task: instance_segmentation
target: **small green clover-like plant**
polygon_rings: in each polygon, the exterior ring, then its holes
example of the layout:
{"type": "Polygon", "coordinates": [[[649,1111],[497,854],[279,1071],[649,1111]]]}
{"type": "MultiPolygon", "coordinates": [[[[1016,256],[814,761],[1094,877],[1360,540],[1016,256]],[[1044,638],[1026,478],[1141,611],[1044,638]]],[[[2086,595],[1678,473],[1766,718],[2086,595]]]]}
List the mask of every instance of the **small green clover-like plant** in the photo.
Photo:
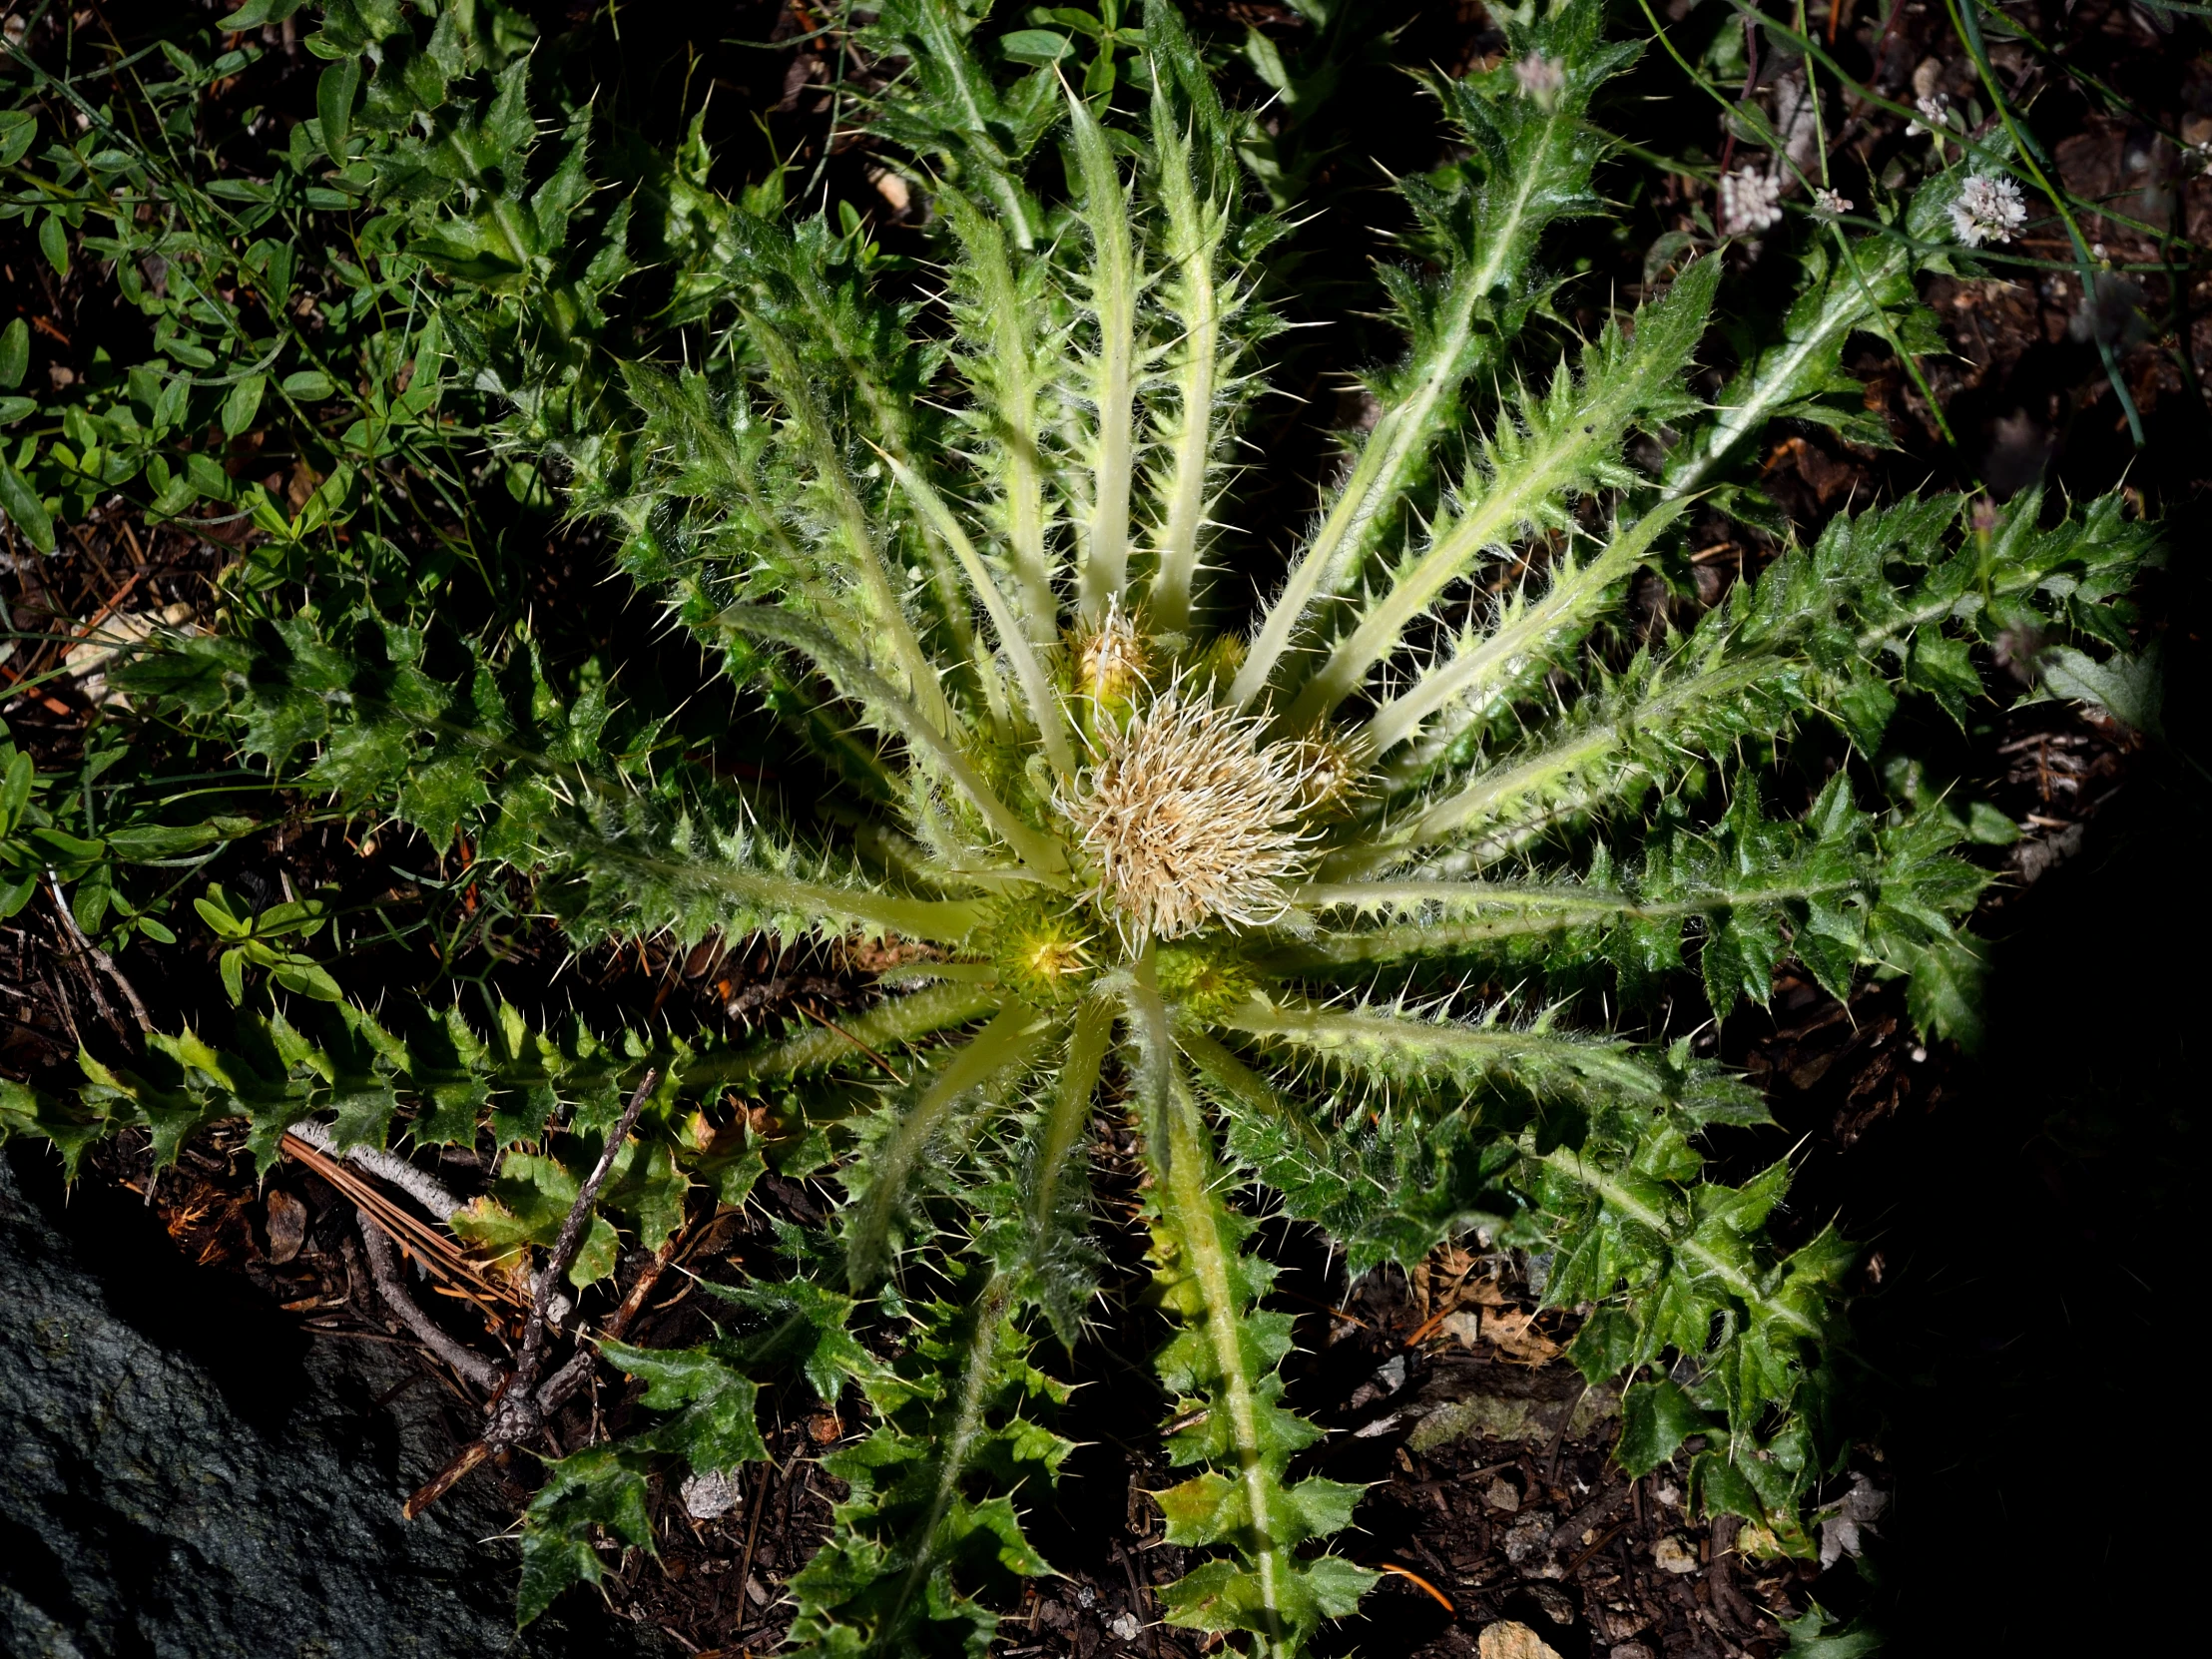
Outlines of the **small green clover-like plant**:
{"type": "Polygon", "coordinates": [[[326,904],[320,899],[289,900],[243,913],[220,883],[212,883],[205,895],[194,900],[195,909],[224,945],[218,960],[221,980],[234,1006],[244,1002],[246,968],[266,969],[274,986],[323,1002],[342,1001],[343,991],[316,959],[282,940],[311,938],[327,923],[326,904]]]}
{"type": "Polygon", "coordinates": [[[234,590],[269,589],[311,569],[384,562],[393,537],[430,537],[450,559],[469,560],[483,515],[463,504],[454,424],[472,426],[482,398],[446,377],[452,334],[499,334],[502,299],[528,286],[560,289],[549,337],[569,350],[606,321],[600,299],[627,269],[620,236],[577,235],[587,213],[581,125],[542,139],[522,92],[534,26],[493,0],[457,9],[343,0],[325,9],[307,44],[330,64],[317,76],[313,116],[294,123],[271,115],[267,83],[280,70],[256,37],[180,13],[111,73],[86,72],[73,18],[0,42],[7,80],[0,117],[0,224],[22,224],[57,276],[98,265],[150,340],[121,362],[104,349],[49,387],[29,372],[34,342],[19,318],[0,334],[0,513],[40,554],[57,550],[57,529],[121,494],[154,521],[250,529],[234,590]],[[292,455],[292,501],[239,464],[266,436],[268,453],[292,455]],[[467,278],[462,293],[425,307],[420,283],[431,271],[467,278]]]}
{"type": "Polygon", "coordinates": [[[1134,52],[1143,63],[1144,29],[1124,21],[1125,11],[1134,14],[1135,5],[1125,7],[1122,0],[1100,0],[1095,12],[1069,7],[1036,7],[1026,14],[1032,27],[1008,33],[1000,42],[999,51],[1009,62],[1049,67],[1080,56],[1077,41],[1089,41],[1091,57],[1080,83],[1085,96],[1095,98],[1111,94],[1127,71],[1120,59],[1134,52]]]}

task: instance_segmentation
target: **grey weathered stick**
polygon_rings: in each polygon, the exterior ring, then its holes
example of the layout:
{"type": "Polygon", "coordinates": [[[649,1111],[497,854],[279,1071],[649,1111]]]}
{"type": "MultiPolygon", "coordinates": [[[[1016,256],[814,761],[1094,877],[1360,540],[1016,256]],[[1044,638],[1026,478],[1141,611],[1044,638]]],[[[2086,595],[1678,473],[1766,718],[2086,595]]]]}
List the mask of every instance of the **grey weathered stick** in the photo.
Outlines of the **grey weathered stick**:
{"type": "Polygon", "coordinates": [[[542,1413],[551,1414],[589,1382],[595,1370],[598,1356],[596,1350],[586,1344],[566,1364],[552,1374],[537,1389],[537,1404],[542,1413]]]}
{"type": "Polygon", "coordinates": [[[498,1386],[502,1376],[492,1363],[446,1334],[416,1305],[407,1293],[389,1237],[364,1213],[357,1218],[371,1273],[386,1306],[422,1342],[475,1386],[490,1391],[498,1386]]]}
{"type": "Polygon", "coordinates": [[[403,1191],[450,1231],[450,1217],[462,1206],[458,1198],[433,1177],[394,1154],[377,1147],[360,1144],[338,1151],[331,1128],[309,1118],[289,1126],[286,1133],[325,1155],[357,1165],[403,1191]]]}
{"type": "Polygon", "coordinates": [[[536,1393],[537,1376],[544,1362],[550,1301],[580,1250],[592,1222],[595,1200],[658,1078],[657,1069],[648,1069],[630,1098],[619,1121],[610,1132],[600,1159],[582,1186],[534,1286],[532,1303],[513,1373],[494,1405],[483,1439],[494,1447],[517,1443],[535,1434],[542,1425],[545,1411],[536,1393]]]}
{"type": "MultiPolygon", "coordinates": [[[[504,1444],[481,1438],[466,1445],[437,1474],[409,1497],[402,1509],[403,1518],[412,1520],[504,1444]]],[[[596,1353],[585,1346],[537,1388],[534,1402],[540,1418],[555,1411],[589,1382],[596,1366],[596,1353]]]]}

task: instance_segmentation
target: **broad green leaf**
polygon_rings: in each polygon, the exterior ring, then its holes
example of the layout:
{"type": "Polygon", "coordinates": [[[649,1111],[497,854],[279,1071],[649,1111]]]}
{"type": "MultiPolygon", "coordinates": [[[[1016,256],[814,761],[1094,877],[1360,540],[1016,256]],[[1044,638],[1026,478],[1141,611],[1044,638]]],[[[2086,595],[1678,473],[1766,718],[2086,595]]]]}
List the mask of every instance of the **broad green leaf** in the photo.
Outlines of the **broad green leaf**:
{"type": "Polygon", "coordinates": [[[302,8],[307,0],[245,0],[244,4],[217,21],[217,28],[230,31],[243,31],[284,21],[302,8]]]}
{"type": "Polygon", "coordinates": [[[12,391],[21,385],[28,367],[29,355],[29,328],[23,317],[17,317],[0,332],[0,386],[12,391]]]}
{"type": "Polygon", "coordinates": [[[1074,54],[1074,47],[1065,36],[1049,30],[1025,29],[1010,32],[1001,38],[1000,49],[1003,55],[1011,61],[1039,66],[1049,66],[1061,62],[1074,54]]]}
{"type": "Polygon", "coordinates": [[[187,475],[193,487],[204,497],[211,500],[227,502],[234,498],[236,487],[230,476],[218,462],[208,455],[196,452],[187,457],[187,475]]]}
{"type": "Polygon", "coordinates": [[[517,1624],[524,1627],[545,1611],[562,1590],[578,1582],[600,1583],[606,1569],[596,1546],[603,1534],[612,1544],[654,1549],[645,1477],[633,1456],[614,1446],[595,1446],[551,1464],[547,1480],[529,1504],[522,1530],[522,1572],[517,1597],[517,1624]]]}
{"type": "MultiPolygon", "coordinates": [[[[477,1199],[451,1218],[455,1232],[472,1242],[493,1264],[511,1268],[522,1260],[524,1245],[551,1246],[580,1191],[580,1177],[564,1164],[548,1156],[508,1152],[490,1193],[477,1199]]],[[[615,1271],[620,1243],[614,1228],[604,1215],[597,1215],[567,1277],[578,1289],[595,1283],[615,1271]]]]}
{"type": "Polygon", "coordinates": [[[36,137],[37,127],[36,117],[32,111],[19,109],[0,112],[0,166],[12,166],[20,160],[36,137]]]}
{"type": "Polygon", "coordinates": [[[0,509],[38,552],[52,555],[57,545],[53,521],[37,494],[21,475],[4,460],[0,460],[0,509]]]}
{"type": "Polygon", "coordinates": [[[347,56],[332,63],[322,71],[317,81],[316,102],[324,149],[332,161],[342,167],[349,161],[348,144],[354,103],[360,80],[360,66],[357,57],[347,56]]]}
{"type": "Polygon", "coordinates": [[[1780,1621],[1789,1641],[1785,1659],[1864,1659],[1881,1652],[1887,1644],[1880,1630],[1870,1627],[1862,1617],[1841,1623],[1816,1601],[1808,1600],[1807,1611],[1797,1619],[1780,1621]]]}
{"type": "Polygon", "coordinates": [[[56,274],[64,278],[68,276],[70,264],[67,229],[58,215],[50,212],[41,217],[37,234],[38,245],[56,274]]]}
{"type": "Polygon", "coordinates": [[[251,428],[259,411],[266,383],[266,375],[250,374],[240,379],[226,396],[221,417],[222,429],[230,436],[239,437],[251,428]]]}
{"type": "Polygon", "coordinates": [[[35,768],[29,753],[13,752],[9,757],[4,774],[0,774],[0,835],[13,830],[22,821],[32,795],[35,778],[35,768]]]}
{"type": "Polygon", "coordinates": [[[745,1463],[765,1460],[769,1456],[754,1416],[758,1384],[707,1347],[675,1351],[637,1349],[605,1338],[600,1350],[615,1367],[648,1382],[640,1402],[651,1409],[678,1413],[653,1429],[643,1442],[658,1450],[682,1454],[694,1471],[732,1471],[745,1463]]]}
{"type": "Polygon", "coordinates": [[[2139,656],[2117,654],[2101,662],[2070,646],[2052,648],[2041,660],[2043,687],[2053,695],[2093,703],[2129,727],[2153,736],[2160,735],[2159,717],[2163,688],[2159,647],[2155,642],[2139,656]]]}
{"type": "Polygon", "coordinates": [[[222,938],[242,939],[251,935],[254,926],[251,918],[239,915],[232,906],[228,896],[220,883],[211,883],[206,895],[193,899],[194,907],[206,924],[222,938]]]}
{"type": "Polygon", "coordinates": [[[182,857],[228,838],[247,827],[242,821],[212,819],[188,826],[135,825],[110,830],[105,837],[111,852],[124,861],[150,861],[182,857]]]}

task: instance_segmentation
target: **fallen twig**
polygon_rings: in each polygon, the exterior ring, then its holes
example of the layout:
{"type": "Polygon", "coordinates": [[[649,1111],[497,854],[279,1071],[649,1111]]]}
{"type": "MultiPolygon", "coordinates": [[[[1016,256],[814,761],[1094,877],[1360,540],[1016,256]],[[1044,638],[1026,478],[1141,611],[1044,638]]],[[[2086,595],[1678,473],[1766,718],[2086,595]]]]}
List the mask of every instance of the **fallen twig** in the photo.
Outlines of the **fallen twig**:
{"type": "Polygon", "coordinates": [[[371,1146],[357,1145],[339,1152],[330,1129],[310,1119],[291,1125],[285,1132],[326,1154],[358,1165],[405,1192],[443,1224],[461,1205],[456,1196],[435,1178],[392,1153],[371,1146]]]}
{"type": "Polygon", "coordinates": [[[1581,1542],[1585,1534],[1594,1532],[1631,1500],[1632,1483],[1622,1483],[1605,1490],[1573,1513],[1554,1528],[1550,1541],[1553,1548],[1557,1549],[1581,1542]]]}
{"type": "Polygon", "coordinates": [[[412,1301],[402,1279],[390,1237],[365,1213],[356,1214],[372,1277],[386,1306],[414,1334],[417,1339],[474,1385],[488,1392],[498,1388],[503,1377],[496,1366],[443,1331],[412,1301]]]}
{"type": "Polygon", "coordinates": [[[593,1220],[595,1200],[659,1075],[656,1069],[646,1070],[618,1122],[609,1133],[603,1152],[567,1215],[534,1286],[532,1302],[511,1380],[496,1403],[484,1439],[496,1445],[514,1444],[533,1436],[542,1425],[543,1413],[535,1397],[536,1380],[544,1362],[551,1302],[579,1252],[593,1220]]]}
{"type": "Polygon", "coordinates": [[[641,1272],[637,1281],[617,1311],[602,1327],[602,1334],[619,1339],[642,1309],[645,1302],[676,1257],[682,1235],[671,1237],[641,1272]]]}
{"type": "Polygon", "coordinates": [[[1451,1599],[1425,1578],[1404,1567],[1385,1562],[1378,1564],[1377,1570],[1405,1579],[1439,1603],[1456,1618],[1457,1609],[1451,1599]]]}
{"type": "Polygon", "coordinates": [[[1596,1536],[1591,1543],[1572,1558],[1562,1574],[1563,1578],[1571,1579],[1589,1560],[1616,1539],[1634,1523],[1634,1516],[1622,1519],[1596,1536]]]}
{"type": "Polygon", "coordinates": [[[153,1026],[149,1013],[135,988],[108,953],[88,938],[77,921],[53,869],[49,867],[46,872],[52,899],[64,926],[84,954],[100,968],[122,993],[130,1005],[142,1036],[151,1034],[153,1026]]]}
{"type": "Polygon", "coordinates": [[[12,664],[0,664],[0,676],[9,685],[18,688],[0,697],[0,707],[20,697],[30,697],[51,713],[66,718],[74,718],[77,713],[71,706],[44,689],[38,677],[26,676],[16,670],[12,664]]]}
{"type": "Polygon", "coordinates": [[[597,1358],[587,1345],[540,1386],[537,1380],[544,1361],[551,1301],[588,1233],[595,1200],[659,1075],[650,1068],[636,1087],[593,1170],[582,1187],[533,1286],[532,1302],[516,1364],[487,1401],[487,1425],[482,1437],[462,1448],[433,1478],[409,1497],[401,1509],[404,1518],[414,1519],[475,1467],[496,1452],[535,1436],[543,1428],[546,1417],[589,1381],[597,1358]]]}

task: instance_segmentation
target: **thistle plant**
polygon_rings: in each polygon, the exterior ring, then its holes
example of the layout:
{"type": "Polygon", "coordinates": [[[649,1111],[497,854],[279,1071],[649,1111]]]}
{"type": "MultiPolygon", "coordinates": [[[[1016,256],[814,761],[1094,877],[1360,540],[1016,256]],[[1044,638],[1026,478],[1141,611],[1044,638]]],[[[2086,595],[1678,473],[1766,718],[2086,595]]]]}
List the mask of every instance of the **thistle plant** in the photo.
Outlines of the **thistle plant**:
{"type": "MultiPolygon", "coordinates": [[[[1061,1471],[1072,1411],[1050,1356],[1099,1314],[1087,1147],[1101,1118],[1125,1115],[1140,1144],[1166,1434],[1168,1540],[1210,1553],[1162,1596],[1170,1619],[1280,1659],[1355,1606],[1376,1575],[1332,1549],[1361,1493],[1298,1464],[1322,1433],[1284,1400],[1292,1320],[1270,1307],[1251,1194],[1322,1227],[1358,1273],[1470,1231],[1550,1259],[1547,1300],[1583,1316],[1570,1354],[1593,1382],[1625,1377],[1621,1460],[1648,1469],[1702,1434],[1691,1475],[1701,1502],[1747,1516],[1758,1548],[1805,1550],[1800,1507],[1840,1454],[1823,1430],[1850,1247],[1829,1230],[1785,1253],[1767,1237],[1787,1163],[1734,1188],[1707,1177],[1700,1134],[1765,1121],[1757,1096],[1680,1040],[1642,1047],[1605,1018],[1688,967],[1723,1018],[1792,958],[1832,993],[1903,975],[1924,1032],[1971,1040],[1975,952],[1958,927],[1981,887],[1956,811],[1861,800],[1901,699],[1959,714],[1983,694],[1973,646],[2026,633],[2089,664],[2127,646],[2125,591],[2149,544],[2113,500],[2059,516],[2034,495],[1975,517],[1953,496],[1840,516],[1682,628],[1628,626],[1630,580],[1679,557],[1697,490],[1720,484],[1769,417],[1820,415],[1849,333],[1916,329],[1912,250],[1959,197],[1950,173],[1900,205],[1918,239],[1868,239],[1814,265],[1782,343],[1750,356],[1720,410],[1687,390],[1723,273],[1708,254],[1581,341],[1560,342],[1538,250],[1554,225],[1598,210],[1593,100],[1635,53],[1601,38],[1595,0],[1514,21],[1500,67],[1428,85],[1459,158],[1403,185],[1408,260],[1377,271],[1404,355],[1365,376],[1376,409],[1263,600],[1250,593],[1270,554],[1234,527],[1273,335],[1267,256],[1290,232],[1239,160],[1251,118],[1226,106],[1171,4],[1110,30],[1141,69],[1070,88],[1036,29],[1003,55],[981,4],[886,0],[865,38],[909,73],[873,94],[872,122],[927,201],[936,260],[923,297],[856,225],[787,212],[779,179],[723,199],[694,155],[657,168],[642,195],[671,283],[665,350],[538,349],[519,277],[447,323],[475,381],[513,402],[507,436],[565,477],[574,513],[613,531],[619,566],[818,756],[835,788],[803,807],[663,755],[651,721],[611,722],[606,678],[571,696],[520,643],[446,642],[384,618],[285,617],[269,633],[179,640],[130,681],[336,794],[530,873],[577,941],[652,932],[905,941],[882,1001],[834,1027],[734,1046],[476,1030],[456,1013],[410,1039],[351,1009],[246,1020],[238,1053],[169,1041],[160,1076],[105,1067],[79,1105],[9,1105],[59,1137],[163,1112],[164,1133],[240,1111],[268,1130],[342,1094],[346,1138],[472,1139],[487,1112],[501,1148],[605,1131],[626,1076],[662,1076],[640,1136],[669,1148],[629,1216],[657,1244],[687,1180],[741,1203],[761,1167],[835,1167],[845,1202],[826,1233],[792,1232],[793,1283],[732,1299],[733,1335],[679,1355],[606,1345],[661,1426],[560,1462],[525,1528],[525,1614],[600,1568],[598,1536],[651,1546],[642,1482],[656,1457],[719,1473],[765,1453],[751,1415],[757,1378],[791,1367],[827,1397],[856,1386],[875,1426],[825,1464],[849,1487],[829,1545],[795,1580],[798,1650],[825,1655],[983,1652],[1012,1578],[1045,1570],[1019,1519],[1061,1471]],[[772,1106],[775,1128],[737,1160],[715,1118],[731,1090],[772,1106]],[[1639,436],[1670,457],[1656,475],[1629,460],[1639,436]]],[[[479,1207],[478,1233],[530,1209],[513,1191],[479,1207]]]]}

